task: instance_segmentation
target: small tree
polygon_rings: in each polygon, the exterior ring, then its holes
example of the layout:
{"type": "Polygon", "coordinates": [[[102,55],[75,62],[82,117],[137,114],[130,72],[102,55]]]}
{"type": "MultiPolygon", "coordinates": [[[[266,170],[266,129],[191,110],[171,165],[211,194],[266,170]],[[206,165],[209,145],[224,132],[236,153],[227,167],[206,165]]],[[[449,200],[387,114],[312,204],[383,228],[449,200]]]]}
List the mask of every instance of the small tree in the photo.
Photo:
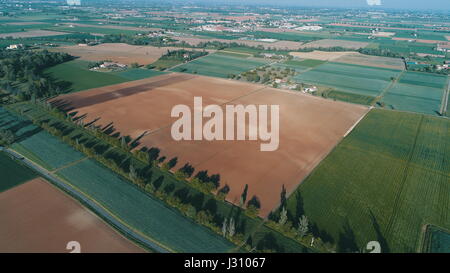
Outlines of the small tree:
{"type": "Polygon", "coordinates": [[[280,215],[279,222],[278,222],[280,226],[283,226],[287,221],[287,209],[286,211],[285,207],[283,207],[280,215]]]}
{"type": "Polygon", "coordinates": [[[138,175],[136,170],[132,164],[131,163],[129,170],[129,176],[132,181],[136,181],[138,179],[138,175]]]}
{"type": "Polygon", "coordinates": [[[229,232],[229,236],[232,237],[235,235],[235,224],[233,218],[230,218],[229,222],[229,226],[228,228],[229,232]]]}
{"type": "Polygon", "coordinates": [[[303,216],[299,218],[299,223],[297,231],[300,237],[302,238],[308,233],[309,229],[309,222],[307,216],[303,215],[303,216]]]}
{"type": "Polygon", "coordinates": [[[224,237],[226,237],[227,231],[227,218],[225,218],[223,222],[222,229],[222,233],[224,237]]]}

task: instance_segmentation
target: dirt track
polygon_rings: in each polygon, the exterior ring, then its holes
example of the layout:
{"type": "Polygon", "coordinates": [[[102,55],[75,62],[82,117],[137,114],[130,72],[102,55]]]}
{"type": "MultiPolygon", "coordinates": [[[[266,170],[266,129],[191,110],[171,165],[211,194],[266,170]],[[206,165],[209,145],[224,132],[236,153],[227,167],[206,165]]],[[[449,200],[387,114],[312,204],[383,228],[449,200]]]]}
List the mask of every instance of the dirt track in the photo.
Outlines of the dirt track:
{"type": "Polygon", "coordinates": [[[145,131],[152,132],[140,140],[142,144],[148,147],[158,147],[167,158],[178,157],[177,169],[188,162],[198,171],[207,170],[209,174],[219,173],[221,177],[221,186],[227,184],[232,188],[227,200],[237,203],[245,184],[249,185],[248,200],[255,194],[261,201],[262,206],[261,215],[265,216],[278,205],[282,184],[287,188],[288,193],[292,192],[299,184],[328,153],[363,114],[368,111],[365,107],[322,99],[306,95],[269,88],[259,85],[206,77],[173,73],[139,81],[95,89],[88,91],[66,95],[57,98],[71,102],[79,114],[88,113],[88,120],[101,117],[98,124],[105,125],[113,121],[115,127],[125,135],[136,137],[145,131]],[[170,132],[170,125],[177,119],[169,117],[172,107],[178,104],[184,104],[193,107],[193,96],[203,96],[203,105],[213,104],[249,104],[280,105],[280,145],[278,150],[271,152],[260,152],[260,141],[173,141],[170,132]],[[132,86],[150,86],[156,82],[163,82],[167,84],[125,96],[118,96],[96,104],[90,103],[87,107],[85,103],[100,95],[121,93],[123,89],[133,90],[132,86]]]}
{"type": "Polygon", "coordinates": [[[0,253],[9,252],[38,252],[67,253],[66,245],[70,241],[78,241],[81,246],[81,252],[142,252],[144,251],[114,231],[96,216],[92,214],[75,201],[58,190],[42,179],[35,179],[0,194],[0,253]]]}

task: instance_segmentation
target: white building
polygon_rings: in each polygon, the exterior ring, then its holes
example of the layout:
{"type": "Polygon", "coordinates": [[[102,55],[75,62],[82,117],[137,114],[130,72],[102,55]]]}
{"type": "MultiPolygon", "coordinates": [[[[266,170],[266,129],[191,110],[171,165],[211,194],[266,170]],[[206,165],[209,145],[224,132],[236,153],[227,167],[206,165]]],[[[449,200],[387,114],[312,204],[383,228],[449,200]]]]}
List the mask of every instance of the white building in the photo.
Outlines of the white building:
{"type": "Polygon", "coordinates": [[[319,31],[323,29],[321,26],[304,26],[296,28],[296,30],[301,31],[319,31]]]}
{"type": "Polygon", "coordinates": [[[9,46],[5,48],[8,50],[14,50],[16,49],[23,48],[23,44],[11,44],[13,45],[9,45],[9,46]]]}
{"type": "Polygon", "coordinates": [[[76,6],[80,6],[81,4],[81,0],[67,0],[67,5],[76,6]]]}

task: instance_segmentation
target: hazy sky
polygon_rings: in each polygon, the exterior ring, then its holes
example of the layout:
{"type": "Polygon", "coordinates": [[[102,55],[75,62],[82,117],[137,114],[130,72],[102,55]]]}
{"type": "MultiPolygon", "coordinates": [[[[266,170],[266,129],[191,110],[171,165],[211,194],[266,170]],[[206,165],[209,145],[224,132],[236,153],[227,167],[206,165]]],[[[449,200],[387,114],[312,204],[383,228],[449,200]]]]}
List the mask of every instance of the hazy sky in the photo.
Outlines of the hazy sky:
{"type": "Polygon", "coordinates": [[[282,4],[287,5],[310,6],[335,7],[370,7],[369,2],[374,7],[393,8],[397,9],[401,8],[406,9],[427,9],[450,10],[450,0],[243,0],[239,1],[235,0],[201,0],[205,2],[222,2],[239,3],[246,4],[244,3],[254,4],[258,3],[265,4],[282,4]],[[376,5],[381,2],[381,5],[376,5]]]}

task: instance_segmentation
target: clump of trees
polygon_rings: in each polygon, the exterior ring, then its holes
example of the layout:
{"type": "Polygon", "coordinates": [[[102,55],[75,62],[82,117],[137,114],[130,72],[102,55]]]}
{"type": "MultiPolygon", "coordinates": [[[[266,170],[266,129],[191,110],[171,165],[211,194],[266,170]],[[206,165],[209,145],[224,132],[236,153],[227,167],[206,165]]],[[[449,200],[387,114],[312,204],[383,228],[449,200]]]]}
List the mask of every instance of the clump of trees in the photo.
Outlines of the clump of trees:
{"type": "Polygon", "coordinates": [[[47,50],[39,51],[22,49],[18,50],[0,50],[0,87],[10,94],[15,95],[18,100],[27,100],[32,98],[36,98],[55,95],[60,93],[59,87],[47,76],[43,72],[44,69],[69,60],[74,58],[68,54],[56,52],[48,52],[47,50]]]}
{"type": "Polygon", "coordinates": [[[8,146],[12,144],[16,139],[16,137],[14,133],[10,130],[6,129],[0,129],[0,146],[8,146]]]}

